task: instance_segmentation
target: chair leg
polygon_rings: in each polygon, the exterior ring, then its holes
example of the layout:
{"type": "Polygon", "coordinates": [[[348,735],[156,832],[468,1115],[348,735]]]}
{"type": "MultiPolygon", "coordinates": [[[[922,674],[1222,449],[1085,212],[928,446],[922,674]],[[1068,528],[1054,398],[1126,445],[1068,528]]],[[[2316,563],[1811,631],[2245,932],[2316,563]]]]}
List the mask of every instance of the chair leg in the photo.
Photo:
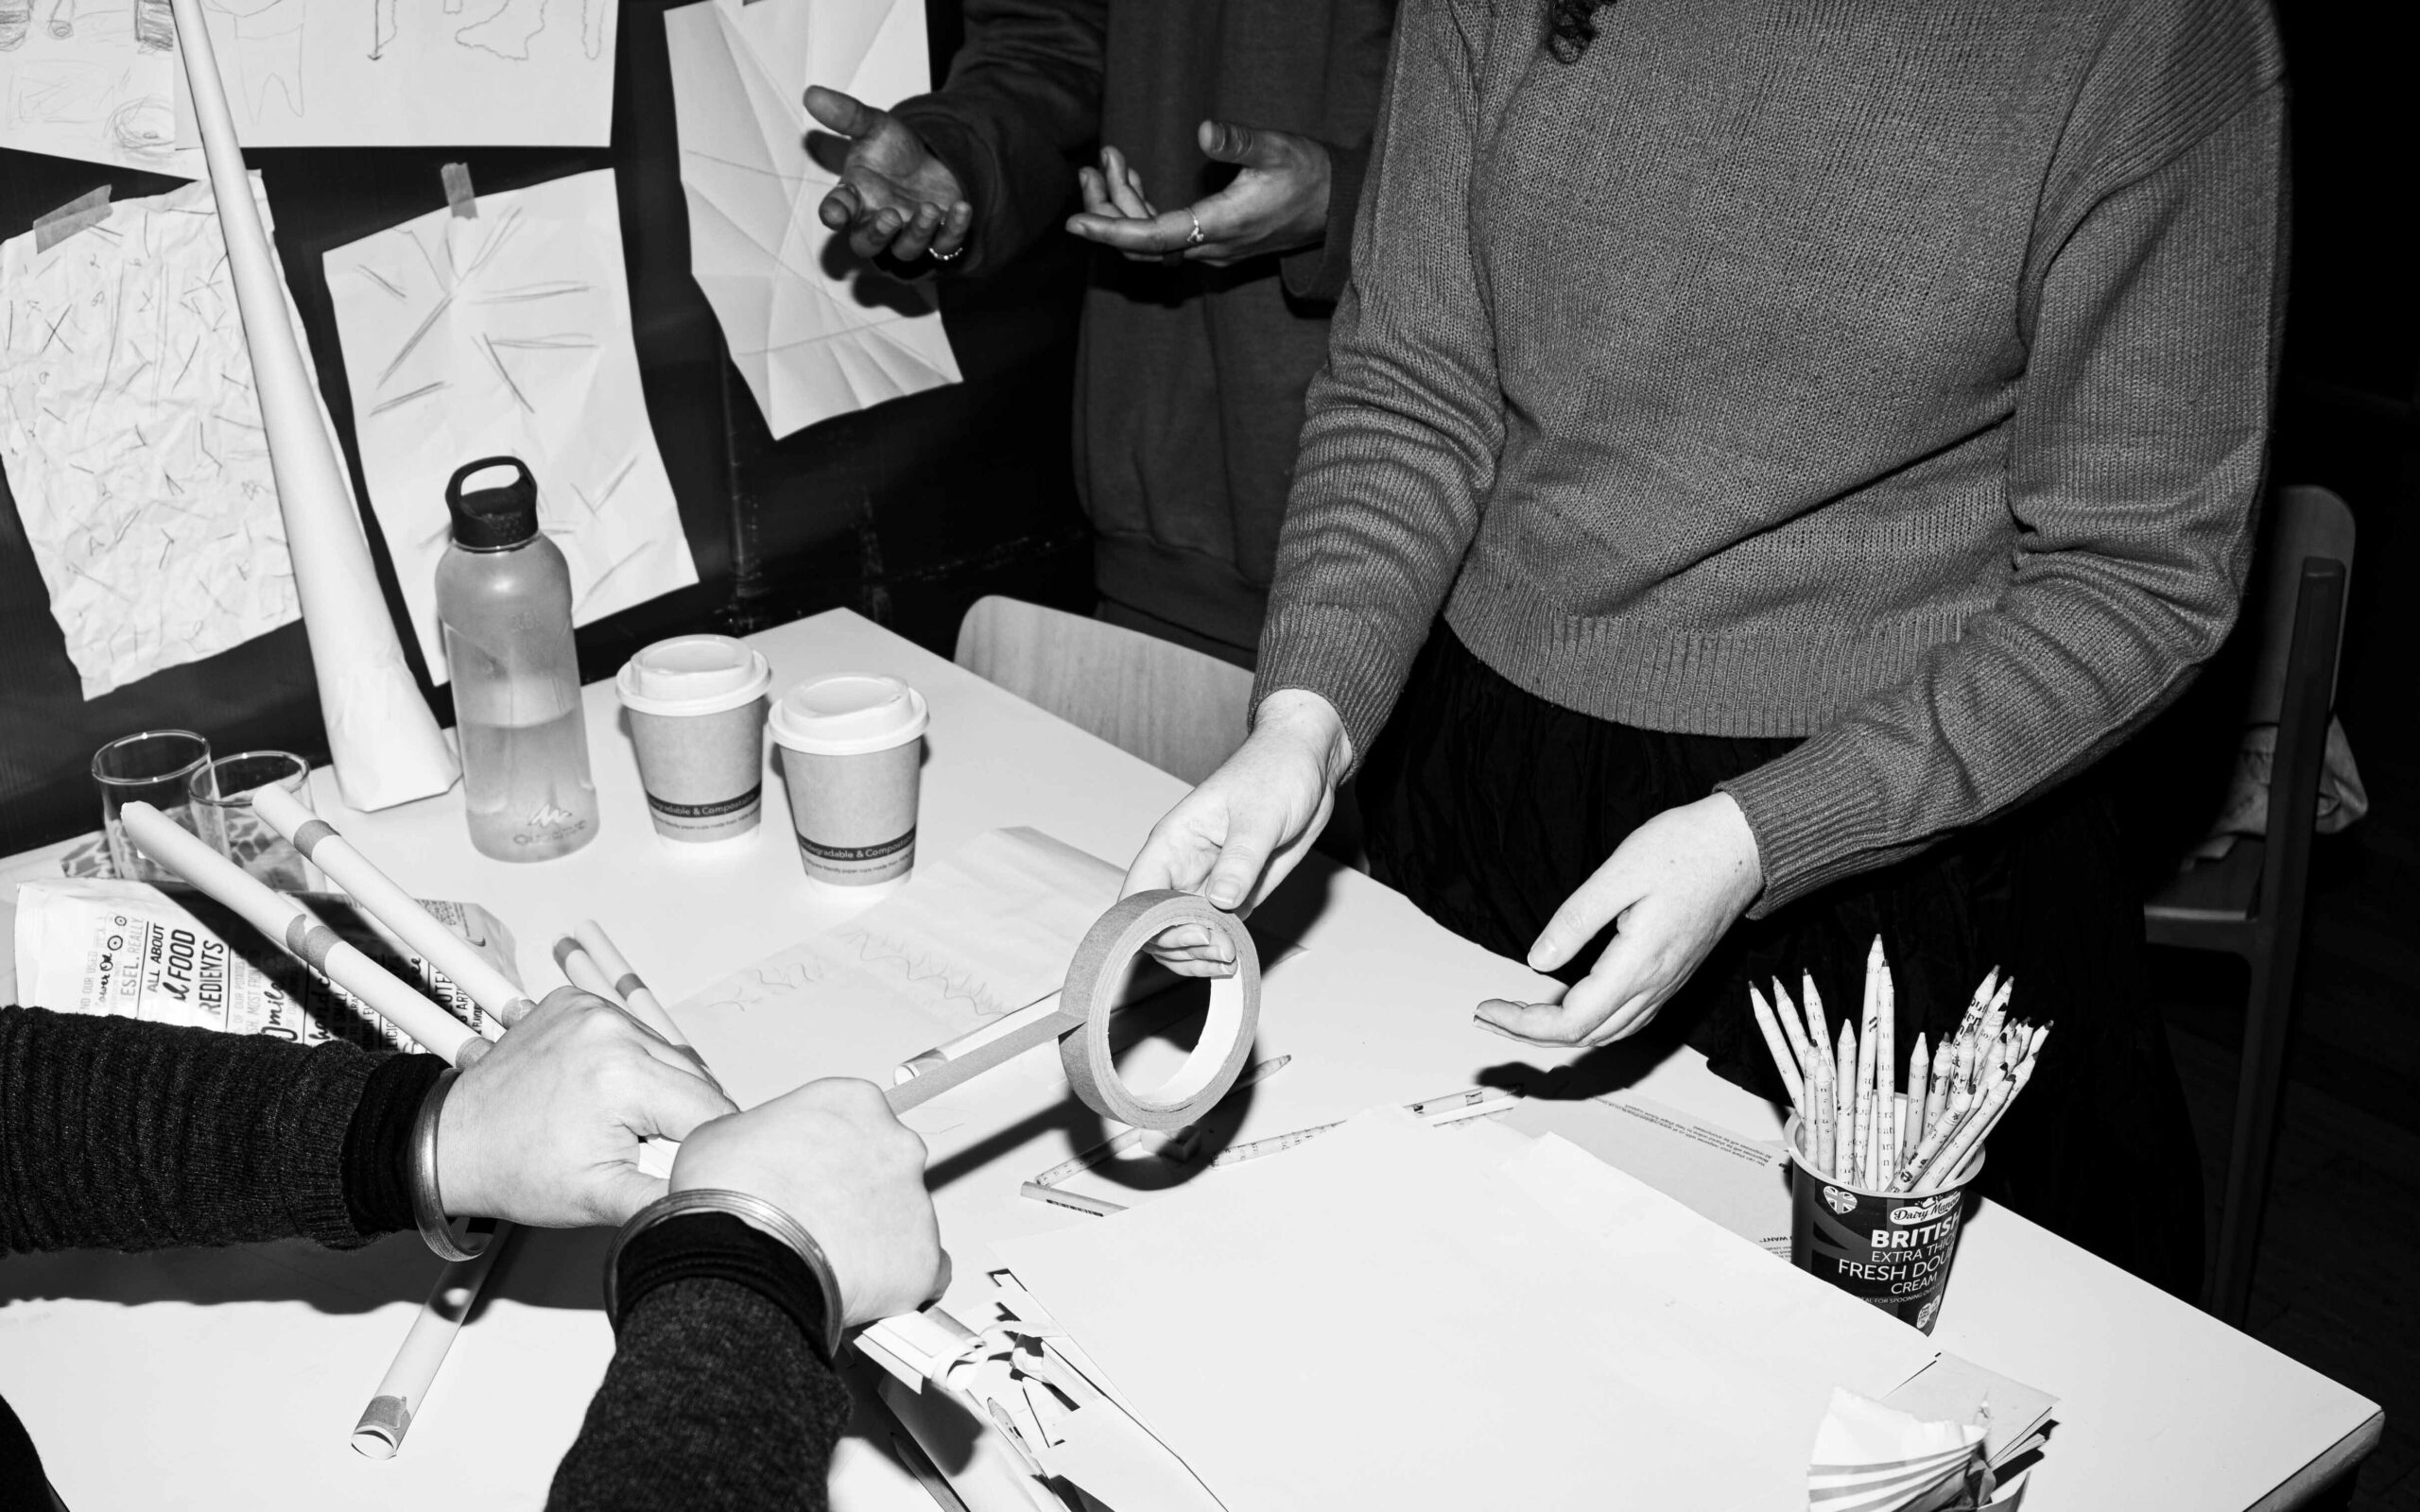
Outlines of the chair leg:
{"type": "Polygon", "coordinates": [[[2292,943],[2264,938],[2253,952],[2240,1068],[2216,1260],[2206,1310],[2232,1326],[2241,1327],[2246,1314],[2269,1187],[2273,1154],[2284,1083],[2284,1062],[2292,1022],[2297,964],[2292,943]]]}

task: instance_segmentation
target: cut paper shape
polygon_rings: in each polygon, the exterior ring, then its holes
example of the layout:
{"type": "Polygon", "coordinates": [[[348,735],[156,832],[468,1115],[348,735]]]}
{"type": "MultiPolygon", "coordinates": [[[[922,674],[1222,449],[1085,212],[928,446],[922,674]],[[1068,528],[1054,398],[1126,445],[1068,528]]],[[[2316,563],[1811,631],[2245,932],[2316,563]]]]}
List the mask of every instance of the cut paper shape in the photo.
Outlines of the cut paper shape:
{"type": "MultiPolygon", "coordinates": [[[[0,245],[0,458],[87,699],[164,669],[211,656],[299,618],[299,605],[248,350],[210,188],[206,183],[110,205],[108,216],[38,252],[34,232],[0,245]]],[[[270,215],[259,174],[251,178],[265,223],[270,215]]]]}
{"type": "MultiPolygon", "coordinates": [[[[609,146],[618,0],[452,0],[441,6],[398,0],[201,0],[225,78],[239,136],[245,147],[304,146],[609,146]]],[[[176,141],[197,142],[188,96],[182,77],[175,79],[176,141]]]]}
{"type": "Polygon", "coordinates": [[[181,83],[168,0],[0,0],[0,146],[188,178],[200,179],[204,168],[198,146],[178,147],[175,100],[181,83]]]}
{"type": "Polygon", "coordinates": [[[443,490],[460,464],[497,454],[520,456],[538,481],[540,524],[570,566],[574,624],[590,623],[699,580],[643,396],[632,337],[614,172],[607,168],[478,198],[475,218],[442,208],[325,254],[322,266],[333,298],[368,490],[432,679],[442,683],[448,675],[435,605],[435,570],[451,535],[443,490]]]}
{"type": "Polygon", "coordinates": [[[854,257],[817,217],[817,205],[837,180],[808,156],[804,143],[814,127],[802,103],[804,83],[825,84],[883,107],[929,88],[925,10],[915,0],[786,0],[783,5],[701,0],[666,12],[694,275],[717,316],[729,350],[776,438],[832,417],[959,381],[960,375],[930,286],[893,279],[854,257]]]}

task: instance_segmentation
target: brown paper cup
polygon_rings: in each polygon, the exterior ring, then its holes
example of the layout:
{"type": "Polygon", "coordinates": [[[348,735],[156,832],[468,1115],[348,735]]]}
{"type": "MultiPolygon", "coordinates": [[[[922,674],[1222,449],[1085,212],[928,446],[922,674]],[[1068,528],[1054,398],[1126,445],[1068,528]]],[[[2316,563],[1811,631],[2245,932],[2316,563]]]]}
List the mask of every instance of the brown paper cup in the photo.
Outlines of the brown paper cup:
{"type": "Polygon", "coordinates": [[[762,808],[764,700],[760,697],[735,708],[700,714],[657,714],[627,711],[651,820],[658,834],[677,842],[702,843],[735,838],[757,826],[762,808]]]}
{"type": "Polygon", "coordinates": [[[923,740],[918,736],[886,749],[840,755],[815,754],[785,747],[781,755],[803,866],[811,878],[841,885],[866,885],[904,876],[913,866],[923,740]]]}

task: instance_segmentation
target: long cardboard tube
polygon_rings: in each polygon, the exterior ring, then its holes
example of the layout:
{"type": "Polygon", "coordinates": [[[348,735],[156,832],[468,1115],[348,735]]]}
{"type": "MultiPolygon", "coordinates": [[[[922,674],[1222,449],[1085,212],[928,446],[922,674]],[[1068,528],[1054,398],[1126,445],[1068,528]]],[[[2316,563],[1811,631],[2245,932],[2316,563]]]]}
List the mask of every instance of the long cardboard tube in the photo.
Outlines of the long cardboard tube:
{"type": "Polygon", "coordinates": [[[458,776],[458,766],[410,674],[375,576],[359,514],[315,398],[240,148],[199,0],[172,0],[173,12],[245,335],[334,766],[345,801],[355,809],[373,810],[445,792],[458,776]]]}
{"type": "Polygon", "coordinates": [[[511,1232],[510,1225],[499,1223],[482,1249],[470,1259],[449,1263],[441,1273],[352,1435],[351,1447],[367,1457],[385,1460],[396,1453],[476,1297],[488,1273],[511,1232]]]}
{"type": "Polygon", "coordinates": [[[128,835],[155,861],[247,920],[277,945],[361,1001],[404,1034],[448,1061],[458,1065],[462,1051],[479,1037],[461,1022],[340,937],[293,899],[260,883],[148,803],[138,800],[125,804],[120,816],[128,835]]]}

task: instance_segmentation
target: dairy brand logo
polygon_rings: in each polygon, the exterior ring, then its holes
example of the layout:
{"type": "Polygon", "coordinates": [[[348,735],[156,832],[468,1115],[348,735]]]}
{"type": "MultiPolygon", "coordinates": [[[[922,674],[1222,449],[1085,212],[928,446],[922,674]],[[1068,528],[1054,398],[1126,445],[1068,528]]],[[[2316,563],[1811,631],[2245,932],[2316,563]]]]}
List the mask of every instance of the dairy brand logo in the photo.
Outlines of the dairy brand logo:
{"type": "Polygon", "coordinates": [[[1925,1303],[1920,1311],[1915,1326],[1922,1332],[1929,1332],[1932,1320],[1941,1303],[1941,1297],[1935,1297],[1925,1303]]]}
{"type": "Polygon", "coordinates": [[[1895,1225],[1920,1225],[1933,1222],[1956,1211],[1960,1203],[1960,1193],[1939,1194],[1915,1204],[1894,1208],[1890,1214],[1890,1221],[1895,1225]]]}
{"type": "Polygon", "coordinates": [[[1836,1187],[1826,1185],[1823,1194],[1825,1201],[1835,1213],[1844,1215],[1851,1211],[1857,1204],[1856,1196],[1836,1187]]]}

